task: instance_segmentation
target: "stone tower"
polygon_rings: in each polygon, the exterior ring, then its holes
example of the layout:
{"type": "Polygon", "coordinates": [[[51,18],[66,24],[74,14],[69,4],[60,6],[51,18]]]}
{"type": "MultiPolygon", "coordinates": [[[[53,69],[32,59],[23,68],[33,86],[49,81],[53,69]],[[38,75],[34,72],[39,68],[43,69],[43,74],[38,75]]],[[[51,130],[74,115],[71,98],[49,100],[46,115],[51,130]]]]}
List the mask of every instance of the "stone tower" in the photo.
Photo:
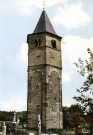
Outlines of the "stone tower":
{"type": "Polygon", "coordinates": [[[62,85],[61,74],[62,70],[61,59],[61,37],[57,35],[53,28],[49,19],[44,9],[43,11],[38,22],[36,27],[33,33],[32,34],[28,34],[27,40],[28,46],[28,96],[27,101],[28,121],[28,128],[32,128],[37,129],[38,127],[38,116],[40,113],[41,118],[42,128],[46,130],[49,129],[62,129],[62,85]]]}

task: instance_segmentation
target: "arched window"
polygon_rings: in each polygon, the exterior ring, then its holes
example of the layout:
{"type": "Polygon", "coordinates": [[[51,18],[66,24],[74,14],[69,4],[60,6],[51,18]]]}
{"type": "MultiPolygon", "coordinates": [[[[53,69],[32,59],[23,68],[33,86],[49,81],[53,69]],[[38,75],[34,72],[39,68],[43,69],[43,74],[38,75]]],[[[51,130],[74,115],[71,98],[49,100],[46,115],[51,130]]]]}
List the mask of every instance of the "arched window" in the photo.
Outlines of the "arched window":
{"type": "Polygon", "coordinates": [[[36,47],[40,47],[40,39],[36,39],[35,42],[36,47]]]}
{"type": "Polygon", "coordinates": [[[52,48],[56,48],[56,41],[55,40],[51,40],[52,48]]]}
{"type": "Polygon", "coordinates": [[[36,87],[37,91],[39,88],[39,86],[37,84],[36,87]]]}

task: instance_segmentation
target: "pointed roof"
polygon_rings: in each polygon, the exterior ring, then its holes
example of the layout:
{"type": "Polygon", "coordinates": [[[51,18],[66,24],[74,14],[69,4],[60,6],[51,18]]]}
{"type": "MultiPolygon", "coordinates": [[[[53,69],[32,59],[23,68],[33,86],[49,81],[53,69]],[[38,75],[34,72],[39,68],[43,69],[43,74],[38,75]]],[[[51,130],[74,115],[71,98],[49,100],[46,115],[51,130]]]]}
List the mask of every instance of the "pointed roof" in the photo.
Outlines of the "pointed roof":
{"type": "Polygon", "coordinates": [[[57,35],[48,17],[44,9],[37,24],[35,29],[33,33],[47,32],[51,33],[55,35],[57,35]]]}

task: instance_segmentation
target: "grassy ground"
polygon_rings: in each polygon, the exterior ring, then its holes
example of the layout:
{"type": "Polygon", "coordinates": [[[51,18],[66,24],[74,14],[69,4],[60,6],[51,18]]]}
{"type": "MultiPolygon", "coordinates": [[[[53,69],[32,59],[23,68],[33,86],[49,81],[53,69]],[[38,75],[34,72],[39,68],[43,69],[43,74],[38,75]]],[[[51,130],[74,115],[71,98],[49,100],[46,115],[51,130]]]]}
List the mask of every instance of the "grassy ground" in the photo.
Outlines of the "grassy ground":
{"type": "MultiPolygon", "coordinates": [[[[43,131],[42,132],[43,134],[47,133],[48,134],[55,133],[59,135],[75,135],[75,132],[73,131],[67,130],[69,131],[63,130],[59,130],[61,131],[45,131],[47,132],[43,131]]],[[[30,130],[26,129],[28,130],[24,129],[19,129],[20,133],[22,133],[22,132],[26,134],[25,135],[29,134],[30,133],[35,133],[33,134],[38,135],[38,132],[36,130],[28,129],[30,130]]],[[[23,135],[24,134],[22,134],[22,135],[23,135]]]]}

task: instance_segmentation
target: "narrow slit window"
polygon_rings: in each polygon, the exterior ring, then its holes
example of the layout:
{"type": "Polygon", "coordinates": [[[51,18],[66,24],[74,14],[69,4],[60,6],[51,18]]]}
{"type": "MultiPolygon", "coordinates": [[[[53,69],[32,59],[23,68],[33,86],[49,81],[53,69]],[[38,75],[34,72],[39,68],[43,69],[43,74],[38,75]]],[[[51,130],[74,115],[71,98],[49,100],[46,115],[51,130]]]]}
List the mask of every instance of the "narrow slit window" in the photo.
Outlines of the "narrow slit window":
{"type": "Polygon", "coordinates": [[[40,39],[36,39],[35,42],[36,47],[40,47],[40,39]]]}
{"type": "Polygon", "coordinates": [[[52,48],[56,48],[56,41],[54,40],[51,41],[52,47],[52,48]]]}

